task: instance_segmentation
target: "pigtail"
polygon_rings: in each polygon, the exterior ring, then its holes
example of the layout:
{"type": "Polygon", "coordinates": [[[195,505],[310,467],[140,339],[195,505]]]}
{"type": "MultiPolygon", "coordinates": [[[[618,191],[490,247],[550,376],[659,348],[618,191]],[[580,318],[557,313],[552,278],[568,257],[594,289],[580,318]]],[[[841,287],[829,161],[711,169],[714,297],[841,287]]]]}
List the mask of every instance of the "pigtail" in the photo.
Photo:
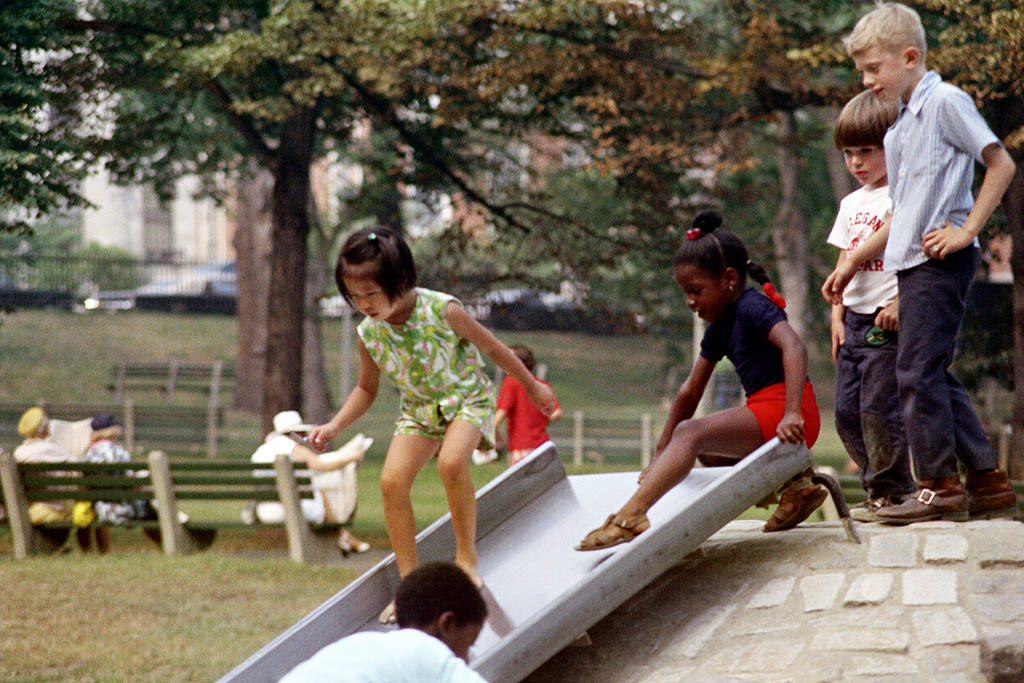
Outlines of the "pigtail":
{"type": "Polygon", "coordinates": [[[766,296],[781,309],[785,309],[786,305],[785,299],[779,294],[770,280],[763,266],[748,259],[747,264],[747,271],[751,278],[760,284],[766,296]]]}

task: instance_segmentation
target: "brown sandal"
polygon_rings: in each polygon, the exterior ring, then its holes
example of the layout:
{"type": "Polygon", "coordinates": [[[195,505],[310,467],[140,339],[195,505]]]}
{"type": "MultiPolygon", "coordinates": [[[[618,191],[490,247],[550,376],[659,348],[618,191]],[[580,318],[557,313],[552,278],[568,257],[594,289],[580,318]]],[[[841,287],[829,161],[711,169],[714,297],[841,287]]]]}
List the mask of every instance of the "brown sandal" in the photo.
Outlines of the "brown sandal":
{"type": "Polygon", "coordinates": [[[642,514],[630,519],[620,519],[614,514],[609,516],[602,526],[588,533],[582,541],[574,549],[578,551],[586,551],[602,549],[629,542],[648,529],[650,525],[648,518],[642,514]]]}
{"type": "Polygon", "coordinates": [[[779,505],[766,523],[763,530],[767,532],[783,531],[794,527],[806,520],[824,501],[829,494],[823,487],[812,482],[811,478],[812,471],[808,470],[784,485],[779,498],[779,505]]]}

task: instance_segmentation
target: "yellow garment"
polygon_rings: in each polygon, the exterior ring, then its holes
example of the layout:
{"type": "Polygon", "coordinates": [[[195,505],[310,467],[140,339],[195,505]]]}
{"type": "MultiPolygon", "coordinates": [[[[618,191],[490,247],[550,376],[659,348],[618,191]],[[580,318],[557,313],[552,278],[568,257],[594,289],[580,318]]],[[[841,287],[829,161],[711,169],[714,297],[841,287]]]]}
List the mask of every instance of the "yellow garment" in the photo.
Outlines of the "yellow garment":
{"type": "Polygon", "coordinates": [[[96,517],[91,501],[76,501],[73,507],[72,514],[72,521],[74,525],[81,528],[85,528],[89,526],[95,521],[96,517]]]}
{"type": "Polygon", "coordinates": [[[71,512],[68,506],[57,504],[57,505],[40,502],[35,502],[30,505],[28,510],[29,520],[32,525],[36,525],[48,523],[54,523],[71,521],[71,512]]]}

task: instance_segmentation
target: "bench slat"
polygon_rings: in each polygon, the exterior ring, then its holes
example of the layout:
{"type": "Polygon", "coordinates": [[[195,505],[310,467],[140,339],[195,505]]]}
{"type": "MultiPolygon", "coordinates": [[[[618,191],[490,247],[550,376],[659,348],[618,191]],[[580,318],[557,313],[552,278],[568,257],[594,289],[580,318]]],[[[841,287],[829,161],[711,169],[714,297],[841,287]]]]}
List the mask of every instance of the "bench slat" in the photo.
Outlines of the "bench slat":
{"type": "MultiPolygon", "coordinates": [[[[345,524],[311,524],[303,517],[299,501],[317,495],[309,483],[311,472],[280,456],[274,464],[222,459],[186,459],[172,462],[163,452],[152,452],[145,462],[115,463],[70,462],[17,464],[10,453],[0,452],[0,474],[8,504],[16,557],[24,557],[42,549],[28,517],[28,505],[41,501],[98,501],[117,502],[139,500],[154,500],[160,521],[132,521],[123,526],[160,527],[164,551],[170,553],[193,552],[208,547],[213,540],[217,529],[248,526],[241,521],[219,520],[215,521],[191,520],[183,524],[179,518],[179,501],[277,501],[285,507],[285,522],[271,526],[283,526],[287,532],[290,557],[303,563],[337,553],[337,538],[329,534],[345,524]],[[132,476],[138,472],[146,472],[141,476],[132,476]]],[[[54,528],[70,528],[71,522],[48,525],[54,528]]]]}

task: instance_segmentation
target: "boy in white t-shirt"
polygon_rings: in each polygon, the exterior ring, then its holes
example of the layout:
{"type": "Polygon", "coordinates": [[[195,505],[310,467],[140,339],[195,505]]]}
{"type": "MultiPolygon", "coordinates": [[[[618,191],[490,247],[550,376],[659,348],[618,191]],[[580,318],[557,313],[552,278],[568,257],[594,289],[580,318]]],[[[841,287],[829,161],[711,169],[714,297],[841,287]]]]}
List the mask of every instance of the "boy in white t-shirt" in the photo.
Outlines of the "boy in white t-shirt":
{"type": "MultiPolygon", "coordinates": [[[[852,460],[858,465],[861,484],[868,493],[868,500],[852,509],[853,519],[876,522],[875,511],[888,504],[898,504],[917,488],[910,471],[907,441],[902,424],[896,375],[897,327],[897,279],[894,273],[884,271],[881,256],[864,263],[842,293],[842,303],[831,306],[831,346],[836,368],[835,426],[852,460]]],[[[838,117],[834,134],[835,145],[842,151],[847,167],[863,186],[843,198],[828,242],[840,248],[839,264],[890,219],[891,208],[883,143],[885,132],[898,116],[897,103],[881,101],[867,89],[848,102],[838,117]]]]}

